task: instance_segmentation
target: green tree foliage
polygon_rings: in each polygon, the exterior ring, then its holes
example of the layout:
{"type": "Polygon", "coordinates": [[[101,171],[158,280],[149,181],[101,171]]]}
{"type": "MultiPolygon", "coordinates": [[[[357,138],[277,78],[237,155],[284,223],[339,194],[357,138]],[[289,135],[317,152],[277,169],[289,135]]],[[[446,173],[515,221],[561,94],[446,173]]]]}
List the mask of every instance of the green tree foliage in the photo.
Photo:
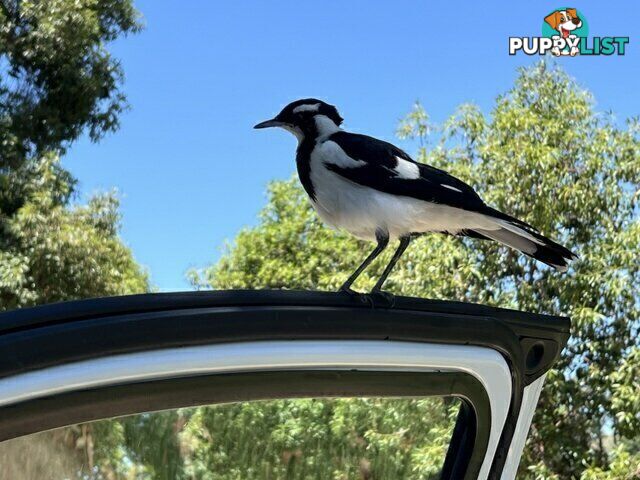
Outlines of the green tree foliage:
{"type": "Polygon", "coordinates": [[[440,472],[459,406],[458,401],[446,402],[440,399],[302,399],[239,403],[230,405],[199,408],[190,417],[180,437],[184,449],[185,478],[233,480],[277,478],[355,480],[365,478],[384,480],[400,479],[435,480],[440,472]]]}
{"type": "Polygon", "coordinates": [[[118,63],[106,50],[105,44],[122,35],[139,30],[138,16],[130,0],[63,0],[35,1],[0,0],[0,310],[61,300],[144,291],[148,288],[146,276],[135,263],[130,252],[118,239],[118,203],[113,194],[94,197],[85,207],[71,207],[76,179],[59,165],[58,155],[86,129],[94,141],[118,126],[118,115],[127,104],[120,88],[122,73],[118,63]]]}
{"type": "Polygon", "coordinates": [[[117,198],[112,194],[96,196],[85,206],[68,207],[71,186],[60,176],[56,157],[49,155],[38,163],[29,182],[25,183],[25,202],[12,216],[3,220],[0,241],[0,309],[9,309],[44,303],[97,296],[117,295],[148,290],[147,277],[134,260],[129,249],[121,243],[117,235],[119,215],[117,198]]]}
{"type": "MultiPolygon", "coordinates": [[[[388,289],[398,294],[472,301],[544,313],[571,315],[573,322],[572,338],[556,369],[549,374],[532,427],[519,478],[548,479],[634,478],[640,459],[637,439],[640,395],[636,374],[640,366],[637,337],[640,302],[640,224],[638,216],[640,181],[640,144],[637,121],[631,119],[625,127],[612,116],[595,111],[593,97],[559,68],[543,62],[520,71],[513,88],[497,99],[492,113],[486,116],[475,105],[463,105],[438,129],[430,124],[425,112],[419,105],[400,126],[400,135],[420,140],[417,159],[444,168],[474,186],[489,204],[529,222],[580,255],[564,276],[508,249],[486,242],[435,235],[424,237],[413,244],[388,282],[388,289]]],[[[207,288],[299,288],[336,289],[372,246],[324,228],[317,219],[296,179],[271,183],[267,204],[256,227],[241,231],[219,263],[191,277],[196,285],[207,288]]],[[[388,251],[359,282],[361,289],[369,289],[392,253],[388,251]]]]}
{"type": "MultiPolygon", "coordinates": [[[[85,131],[95,140],[118,127],[118,117],[127,104],[121,89],[122,70],[106,49],[106,43],[140,28],[131,0],[0,0],[0,310],[71,299],[142,292],[149,290],[147,276],[117,235],[119,225],[118,202],[114,194],[97,195],[84,206],[73,204],[76,179],[59,164],[59,155],[85,131]]],[[[0,454],[1,460],[0,478],[71,478],[69,471],[96,471],[97,465],[123,465],[124,429],[118,422],[110,422],[100,426],[84,425],[44,434],[37,440],[3,444],[0,454]]]]}
{"type": "Polygon", "coordinates": [[[118,115],[126,106],[125,98],[120,89],[122,70],[106,49],[104,44],[124,34],[137,31],[140,27],[137,13],[129,0],[0,0],[0,168],[15,167],[23,163],[25,159],[37,157],[48,151],[58,150],[73,141],[86,129],[92,139],[98,139],[106,132],[115,130],[118,125],[118,115]]]}
{"type": "MultiPolygon", "coordinates": [[[[127,474],[131,476],[131,470],[139,470],[139,477],[157,480],[171,480],[184,478],[183,459],[178,434],[184,427],[186,419],[189,415],[188,410],[183,414],[177,411],[138,415],[120,421],[102,422],[105,426],[114,423],[123,425],[125,437],[124,448],[129,462],[127,474]]],[[[101,458],[103,471],[110,472],[106,463],[109,457],[107,450],[101,458]]],[[[121,470],[126,464],[110,462],[121,470]]]]}
{"type": "Polygon", "coordinates": [[[108,420],[32,435],[0,444],[0,480],[28,480],[76,478],[103,480],[193,480],[326,479],[343,480],[436,480],[440,473],[460,406],[458,399],[366,398],[355,399],[325,398],[243,402],[138,415],[118,420],[108,420]],[[37,452],[38,456],[30,459],[28,452],[37,452]]]}

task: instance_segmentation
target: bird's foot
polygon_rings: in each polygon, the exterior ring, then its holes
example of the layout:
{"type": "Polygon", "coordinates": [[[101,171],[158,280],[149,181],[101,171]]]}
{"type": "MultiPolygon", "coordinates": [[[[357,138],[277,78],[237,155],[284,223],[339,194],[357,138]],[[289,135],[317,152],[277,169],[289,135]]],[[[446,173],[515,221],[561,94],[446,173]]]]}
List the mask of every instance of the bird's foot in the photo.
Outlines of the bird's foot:
{"type": "Polygon", "coordinates": [[[376,305],[388,308],[392,308],[395,306],[396,298],[393,294],[385,291],[379,290],[371,290],[370,296],[373,300],[376,305]]]}
{"type": "Polygon", "coordinates": [[[370,295],[359,292],[353,290],[347,286],[342,286],[338,291],[347,295],[354,300],[358,301],[362,303],[368,303],[373,309],[374,304],[372,299],[370,295]]]}

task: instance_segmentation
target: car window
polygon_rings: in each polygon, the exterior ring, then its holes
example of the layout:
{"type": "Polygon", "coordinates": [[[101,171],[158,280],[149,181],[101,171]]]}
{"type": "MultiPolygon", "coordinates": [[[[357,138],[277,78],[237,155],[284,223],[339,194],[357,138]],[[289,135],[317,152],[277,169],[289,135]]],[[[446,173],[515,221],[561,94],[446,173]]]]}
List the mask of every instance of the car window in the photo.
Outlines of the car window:
{"type": "Polygon", "coordinates": [[[434,479],[439,477],[462,401],[455,397],[429,397],[425,398],[315,398],[250,401],[171,410],[87,423],[34,434],[0,443],[1,480],[80,479],[234,479],[398,479],[434,479]]]}

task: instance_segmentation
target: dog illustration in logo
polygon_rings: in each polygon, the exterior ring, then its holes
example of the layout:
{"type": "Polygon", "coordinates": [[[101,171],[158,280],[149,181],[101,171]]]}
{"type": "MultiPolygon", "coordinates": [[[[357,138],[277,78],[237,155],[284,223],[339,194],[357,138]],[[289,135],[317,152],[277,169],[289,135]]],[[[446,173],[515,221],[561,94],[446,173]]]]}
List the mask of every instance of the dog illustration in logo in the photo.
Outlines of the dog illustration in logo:
{"type": "MultiPolygon", "coordinates": [[[[563,10],[558,10],[553,12],[544,18],[545,22],[551,26],[554,30],[558,31],[560,35],[555,35],[551,38],[561,38],[565,40],[578,38],[572,32],[582,26],[582,22],[577,13],[576,9],[570,8],[563,10]]],[[[561,50],[556,46],[551,51],[554,56],[567,55],[576,56],[580,51],[577,46],[572,46],[569,51],[561,50]]]]}

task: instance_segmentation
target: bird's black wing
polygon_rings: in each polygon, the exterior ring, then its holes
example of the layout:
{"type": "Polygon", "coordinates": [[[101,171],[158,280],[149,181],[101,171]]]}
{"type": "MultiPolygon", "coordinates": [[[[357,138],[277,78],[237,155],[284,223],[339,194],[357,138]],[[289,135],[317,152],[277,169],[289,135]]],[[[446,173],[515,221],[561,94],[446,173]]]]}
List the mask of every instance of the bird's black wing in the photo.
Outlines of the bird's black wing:
{"type": "Polygon", "coordinates": [[[459,231],[457,235],[493,240],[517,249],[529,256],[561,270],[566,270],[568,262],[577,256],[559,244],[545,237],[529,224],[486,205],[478,195],[469,185],[441,170],[427,165],[415,163],[405,152],[391,144],[370,137],[340,131],[330,136],[327,141],[334,141],[351,159],[339,159],[333,164],[330,158],[324,164],[326,168],[355,183],[394,195],[404,196],[479,213],[504,221],[501,228],[490,230],[477,229],[459,231]]]}
{"type": "MultiPolygon", "coordinates": [[[[340,131],[331,135],[327,140],[337,143],[350,158],[361,161],[351,167],[347,162],[343,164],[325,163],[326,168],[355,183],[390,194],[410,197],[434,203],[443,204],[471,211],[485,212],[488,207],[471,187],[462,181],[437,168],[415,162],[407,153],[391,144],[368,136],[340,131]],[[400,162],[409,162],[417,167],[419,174],[414,178],[401,173],[400,162]]],[[[415,166],[410,168],[415,172],[415,166]]]]}
{"type": "Polygon", "coordinates": [[[485,214],[507,221],[533,232],[538,230],[529,224],[486,205],[473,188],[462,181],[442,170],[428,165],[415,162],[407,153],[392,144],[364,135],[338,131],[327,139],[336,143],[351,158],[362,162],[353,167],[331,163],[324,164],[328,169],[355,183],[390,194],[410,197],[430,202],[485,214]],[[417,166],[420,175],[416,178],[408,178],[397,171],[400,161],[406,161],[417,166]]]}

